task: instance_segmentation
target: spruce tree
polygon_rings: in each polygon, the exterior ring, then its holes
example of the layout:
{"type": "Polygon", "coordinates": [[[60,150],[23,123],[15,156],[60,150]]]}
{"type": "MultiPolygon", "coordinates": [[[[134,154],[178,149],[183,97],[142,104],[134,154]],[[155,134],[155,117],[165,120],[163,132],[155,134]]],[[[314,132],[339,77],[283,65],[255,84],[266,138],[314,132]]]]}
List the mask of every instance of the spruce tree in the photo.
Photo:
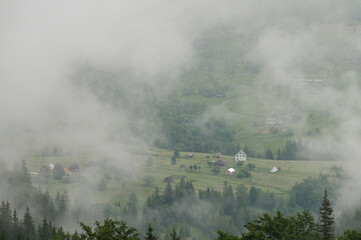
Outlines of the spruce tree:
{"type": "Polygon", "coordinates": [[[145,240],[155,240],[159,239],[153,234],[153,229],[151,225],[152,224],[149,224],[146,234],[145,240]]]}
{"type": "Polygon", "coordinates": [[[179,240],[182,239],[178,236],[177,235],[175,227],[173,227],[173,230],[170,234],[172,240],[179,240]]]}
{"type": "Polygon", "coordinates": [[[24,233],[25,237],[31,239],[35,239],[35,235],[36,236],[34,223],[32,217],[30,213],[30,210],[27,206],[26,211],[23,220],[24,233]]]}
{"type": "Polygon", "coordinates": [[[333,238],[334,236],[334,219],[332,215],[333,211],[331,204],[327,197],[327,191],[325,190],[323,198],[320,209],[320,221],[319,230],[323,240],[328,240],[333,238]]]}
{"type": "Polygon", "coordinates": [[[174,192],[170,184],[171,183],[167,183],[167,184],[164,191],[163,196],[163,200],[165,204],[169,205],[173,204],[174,198],[174,192]]]}

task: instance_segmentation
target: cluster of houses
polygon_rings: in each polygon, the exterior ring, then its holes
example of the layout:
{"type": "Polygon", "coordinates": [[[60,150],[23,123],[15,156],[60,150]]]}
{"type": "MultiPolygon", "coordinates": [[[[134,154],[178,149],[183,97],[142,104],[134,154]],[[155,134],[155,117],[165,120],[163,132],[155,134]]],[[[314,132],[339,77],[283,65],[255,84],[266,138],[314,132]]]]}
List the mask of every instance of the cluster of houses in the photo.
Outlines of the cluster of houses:
{"type": "MultiPolygon", "coordinates": [[[[30,172],[30,177],[34,178],[41,177],[46,178],[50,176],[55,166],[53,163],[49,163],[49,164],[41,166],[39,172],[30,172]]],[[[79,165],[77,164],[73,164],[68,167],[69,168],[64,168],[64,173],[66,176],[70,176],[72,172],[78,172],[79,170],[79,165]]]]}
{"type": "MultiPolygon", "coordinates": [[[[235,154],[234,159],[234,160],[238,162],[241,161],[246,161],[247,159],[247,154],[241,150],[235,154]]],[[[232,176],[236,175],[236,171],[235,169],[231,167],[232,168],[227,169],[227,172],[226,170],[225,175],[232,176]]],[[[270,173],[275,173],[279,171],[281,169],[279,168],[273,167],[270,171],[270,173]]],[[[224,162],[224,165],[221,166],[225,166],[225,162],[220,156],[220,159],[211,163],[215,164],[213,165],[220,166],[214,163],[217,163],[222,160],[220,160],[221,158],[224,162]]]]}
{"type": "Polygon", "coordinates": [[[283,124],[283,122],[277,118],[264,118],[266,119],[262,122],[263,121],[258,122],[258,121],[253,122],[253,127],[261,127],[265,125],[268,127],[278,127],[283,124]]]}
{"type": "MultiPolygon", "coordinates": [[[[221,167],[226,166],[226,162],[219,152],[212,155],[213,158],[216,158],[216,160],[212,161],[211,162],[213,166],[221,167]]],[[[247,159],[247,155],[244,151],[240,150],[235,154],[234,159],[237,162],[246,161],[247,159]]],[[[234,176],[237,174],[235,169],[233,167],[229,168],[228,168],[224,175],[230,176],[234,176]]],[[[172,176],[168,176],[164,178],[164,182],[167,183],[172,183],[174,180],[172,176]]],[[[269,119],[268,125],[269,124],[278,124],[277,119],[269,119]]],[[[273,167],[270,171],[270,173],[274,173],[278,172],[281,168],[273,167]]],[[[189,158],[193,158],[195,154],[191,153],[193,154],[186,154],[185,157],[189,158]]],[[[185,168],[185,164],[181,164],[180,166],[181,168],[185,168]]],[[[205,158],[209,158],[208,154],[205,158]]]]}

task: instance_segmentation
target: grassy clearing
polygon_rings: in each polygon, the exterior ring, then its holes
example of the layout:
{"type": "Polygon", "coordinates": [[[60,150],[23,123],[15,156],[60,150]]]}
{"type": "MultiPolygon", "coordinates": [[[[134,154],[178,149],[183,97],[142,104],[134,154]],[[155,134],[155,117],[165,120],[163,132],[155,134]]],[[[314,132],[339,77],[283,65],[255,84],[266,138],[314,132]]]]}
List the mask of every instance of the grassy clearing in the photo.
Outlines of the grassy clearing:
{"type": "MultiPolygon", "coordinates": [[[[164,178],[168,176],[173,176],[174,180],[173,185],[179,182],[182,177],[192,182],[196,190],[212,187],[217,190],[221,190],[225,181],[233,185],[243,184],[249,188],[255,186],[275,193],[276,195],[288,193],[291,188],[296,182],[300,182],[305,178],[310,176],[317,177],[321,174],[328,175],[331,179],[336,177],[336,172],[331,168],[334,166],[342,166],[341,162],[329,161],[284,161],[257,159],[248,159],[241,167],[237,167],[235,162],[232,156],[222,156],[227,162],[226,167],[221,167],[221,171],[217,176],[212,173],[212,167],[206,162],[215,160],[211,154],[195,153],[194,158],[188,159],[183,157],[187,153],[181,152],[181,157],[177,159],[177,165],[171,165],[170,160],[173,152],[161,149],[157,149],[152,155],[153,163],[153,167],[146,167],[145,162],[148,157],[143,155],[138,157],[145,160],[139,162],[133,170],[126,173],[120,173],[119,178],[113,175],[109,180],[104,189],[99,189],[98,185],[101,178],[102,173],[95,167],[81,167],[80,172],[72,175],[70,184],[62,183],[53,179],[49,178],[47,184],[38,184],[44,191],[48,190],[54,197],[57,191],[67,191],[71,199],[77,198],[79,194],[86,194],[91,203],[102,203],[119,201],[122,205],[126,202],[131,192],[135,192],[141,204],[143,204],[148,196],[153,193],[157,186],[161,193],[165,187],[164,178]],[[247,163],[253,163],[257,167],[251,171],[252,177],[240,179],[234,176],[226,176],[225,172],[229,167],[233,167],[238,171],[242,168],[247,168],[247,163]],[[142,178],[145,176],[154,176],[154,182],[148,187],[142,178]],[[270,173],[270,169],[274,166],[281,167],[280,171],[274,174],[270,173]],[[199,170],[190,170],[189,165],[196,165],[202,168],[199,170]],[[184,164],[187,168],[180,168],[180,164],[184,164]]],[[[42,164],[64,160],[68,163],[78,162],[81,166],[85,166],[86,158],[73,159],[49,158],[26,158],[31,171],[36,170],[36,166],[40,167],[42,164]]]]}

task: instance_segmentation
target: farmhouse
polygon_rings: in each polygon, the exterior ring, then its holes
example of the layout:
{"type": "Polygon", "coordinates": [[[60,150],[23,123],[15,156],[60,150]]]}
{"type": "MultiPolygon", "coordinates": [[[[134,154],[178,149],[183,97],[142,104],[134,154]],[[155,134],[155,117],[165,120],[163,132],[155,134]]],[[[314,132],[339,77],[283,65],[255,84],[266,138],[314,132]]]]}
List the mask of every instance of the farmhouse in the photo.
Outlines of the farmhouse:
{"type": "Polygon", "coordinates": [[[229,168],[225,173],[225,175],[234,176],[236,174],[235,169],[231,168],[229,168]]]}
{"type": "Polygon", "coordinates": [[[213,156],[213,158],[220,158],[221,156],[220,152],[216,153],[214,153],[213,156]]]}
{"type": "Polygon", "coordinates": [[[225,166],[226,165],[226,161],[222,158],[220,158],[216,161],[212,161],[213,165],[218,166],[225,166]]]}
{"type": "Polygon", "coordinates": [[[265,120],[265,124],[268,125],[275,125],[279,123],[278,119],[276,118],[266,118],[265,120]]]}
{"type": "Polygon", "coordinates": [[[274,167],[270,170],[271,173],[275,173],[279,170],[275,167],[274,167]]]}
{"type": "Polygon", "coordinates": [[[189,153],[184,156],[187,158],[193,158],[194,156],[194,154],[193,153],[189,153]]]}
{"type": "Polygon", "coordinates": [[[68,170],[70,169],[64,168],[64,172],[66,176],[70,176],[71,174],[72,173],[68,170]]]}
{"type": "Polygon", "coordinates": [[[240,151],[236,153],[235,157],[235,161],[246,161],[247,159],[247,154],[241,150],[240,151]]]}
{"type": "Polygon", "coordinates": [[[164,178],[164,182],[167,183],[172,183],[174,180],[172,176],[168,176],[164,178]]]}
{"type": "Polygon", "coordinates": [[[35,178],[36,176],[37,178],[39,174],[37,173],[39,172],[30,172],[30,177],[35,178]]]}

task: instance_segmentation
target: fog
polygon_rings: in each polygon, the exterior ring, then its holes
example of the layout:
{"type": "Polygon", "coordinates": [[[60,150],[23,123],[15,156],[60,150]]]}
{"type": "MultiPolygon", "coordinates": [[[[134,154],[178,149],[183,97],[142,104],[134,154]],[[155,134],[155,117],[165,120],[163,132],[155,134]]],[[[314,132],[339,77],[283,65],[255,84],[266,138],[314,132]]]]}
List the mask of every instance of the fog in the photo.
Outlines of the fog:
{"type": "MultiPolygon", "coordinates": [[[[134,118],[134,109],[144,109],[150,98],[165,99],[174,91],[183,74],[197,65],[197,42],[208,32],[232,31],[252,39],[243,57],[259,66],[259,71],[253,80],[261,95],[277,87],[284,86],[289,90],[289,98],[277,109],[286,109],[289,120],[303,111],[294,105],[294,99],[304,106],[320,108],[330,114],[339,123],[329,134],[319,141],[312,142],[313,151],[322,151],[326,144],[341,156],[350,179],[340,191],[335,211],[358,204],[361,194],[357,184],[361,180],[359,172],[361,154],[358,147],[361,143],[360,98],[359,72],[351,68],[336,69],[344,57],[359,57],[361,49],[360,32],[350,33],[347,29],[360,23],[358,1],[243,1],[185,1],[177,2],[161,0],[149,1],[47,1],[43,0],[27,1],[14,1],[0,0],[0,158],[8,165],[34,151],[39,151],[45,146],[59,144],[75,152],[87,151],[95,158],[109,156],[115,166],[120,166],[126,161],[135,165],[128,145],[135,145],[148,148],[155,137],[162,136],[162,132],[147,132],[148,139],[135,133],[147,128],[149,119],[134,118]],[[106,89],[114,87],[124,90],[124,103],[116,106],[108,99],[104,98],[107,94],[106,89]],[[310,90],[307,85],[295,84],[295,79],[322,78],[324,84],[322,89],[310,90]],[[93,76],[99,76],[99,80],[92,82],[93,76]],[[109,78],[113,85],[101,85],[109,83],[109,78]],[[127,157],[117,158],[120,154],[127,157]]],[[[265,106],[272,108],[272,103],[264,102],[265,106]]],[[[298,124],[305,124],[306,119],[301,119],[298,124]]]]}

